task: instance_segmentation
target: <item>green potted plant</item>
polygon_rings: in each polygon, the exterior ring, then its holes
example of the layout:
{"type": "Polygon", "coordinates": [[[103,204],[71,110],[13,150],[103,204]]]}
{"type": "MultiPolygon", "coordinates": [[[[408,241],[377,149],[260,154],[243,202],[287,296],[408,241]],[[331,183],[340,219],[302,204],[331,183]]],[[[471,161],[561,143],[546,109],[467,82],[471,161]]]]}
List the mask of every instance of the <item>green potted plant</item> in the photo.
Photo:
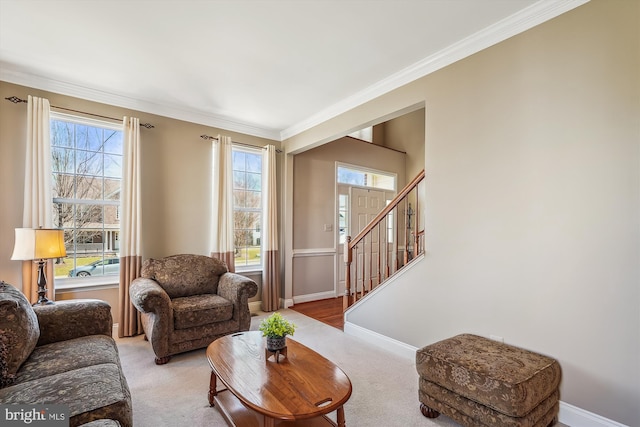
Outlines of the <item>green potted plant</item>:
{"type": "Polygon", "coordinates": [[[267,349],[270,351],[282,350],[286,345],[286,335],[293,335],[295,331],[296,325],[293,323],[287,320],[278,312],[275,312],[268,317],[262,320],[259,326],[259,330],[262,332],[263,336],[267,338],[267,349]]]}

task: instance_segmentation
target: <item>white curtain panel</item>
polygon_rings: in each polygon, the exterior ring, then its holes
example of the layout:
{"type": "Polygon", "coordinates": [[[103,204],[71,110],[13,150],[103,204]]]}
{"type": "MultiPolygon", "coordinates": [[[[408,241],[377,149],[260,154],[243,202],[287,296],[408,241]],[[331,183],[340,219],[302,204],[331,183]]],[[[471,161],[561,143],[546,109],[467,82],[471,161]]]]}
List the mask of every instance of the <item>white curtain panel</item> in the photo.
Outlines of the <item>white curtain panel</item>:
{"type": "MultiPolygon", "coordinates": [[[[27,228],[52,228],[53,224],[52,211],[52,168],[50,134],[50,104],[47,99],[38,97],[28,96],[27,132],[24,191],[23,222],[22,227],[27,228]]],[[[29,300],[33,302],[37,301],[37,266],[31,261],[24,261],[23,266],[23,277],[22,290],[29,300]]],[[[47,286],[47,298],[53,301],[55,298],[52,260],[47,260],[46,266],[47,286]]]]}
{"type": "Polygon", "coordinates": [[[229,271],[235,272],[234,248],[233,186],[232,143],[231,137],[219,136],[217,140],[212,140],[212,205],[211,240],[211,256],[222,260],[227,264],[229,271]]]}
{"type": "Polygon", "coordinates": [[[141,249],[142,241],[141,218],[140,147],[140,132],[139,119],[125,116],[123,120],[123,168],[121,188],[120,207],[120,276],[119,298],[120,309],[118,333],[119,337],[132,336],[142,333],[142,327],[139,313],[131,303],[129,289],[131,282],[140,275],[142,259],[141,249]]]}
{"type": "Polygon", "coordinates": [[[263,264],[262,291],[262,310],[267,312],[279,309],[280,291],[280,265],[278,245],[277,206],[276,158],[276,148],[272,145],[268,145],[263,152],[263,207],[262,248],[263,264]]]}

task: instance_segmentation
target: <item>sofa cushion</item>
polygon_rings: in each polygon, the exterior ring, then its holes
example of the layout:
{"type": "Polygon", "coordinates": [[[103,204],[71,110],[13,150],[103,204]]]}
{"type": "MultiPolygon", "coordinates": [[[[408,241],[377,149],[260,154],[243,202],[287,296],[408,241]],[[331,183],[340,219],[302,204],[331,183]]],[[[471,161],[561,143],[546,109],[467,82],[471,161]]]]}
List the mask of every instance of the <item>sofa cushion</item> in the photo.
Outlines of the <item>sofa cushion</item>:
{"type": "Polygon", "coordinates": [[[215,258],[199,255],[184,254],[171,256],[160,259],[149,259],[144,262],[141,271],[141,277],[154,279],[167,293],[171,299],[175,298],[207,293],[217,294],[219,277],[228,271],[226,264],[221,260],[215,258]]]}
{"type": "Polygon", "coordinates": [[[8,386],[14,382],[17,371],[29,356],[35,347],[40,335],[40,331],[36,315],[33,309],[24,294],[11,285],[1,281],[0,287],[0,388],[8,386]]]}
{"type": "Polygon", "coordinates": [[[6,404],[17,404],[52,403],[65,405],[69,406],[70,426],[77,426],[98,419],[111,419],[118,420],[125,425],[130,425],[126,420],[131,420],[131,396],[125,379],[118,364],[110,363],[105,363],[99,365],[89,366],[21,383],[0,390],[0,401],[6,404]]]}
{"type": "Polygon", "coordinates": [[[103,335],[92,335],[36,347],[30,356],[24,363],[16,377],[16,383],[26,382],[85,367],[107,363],[120,363],[116,345],[113,338],[103,335]]]}
{"type": "Polygon", "coordinates": [[[231,319],[233,314],[233,304],[226,299],[220,296],[212,294],[204,294],[194,296],[178,298],[172,300],[173,311],[174,315],[174,329],[178,330],[190,328],[231,319]]]}

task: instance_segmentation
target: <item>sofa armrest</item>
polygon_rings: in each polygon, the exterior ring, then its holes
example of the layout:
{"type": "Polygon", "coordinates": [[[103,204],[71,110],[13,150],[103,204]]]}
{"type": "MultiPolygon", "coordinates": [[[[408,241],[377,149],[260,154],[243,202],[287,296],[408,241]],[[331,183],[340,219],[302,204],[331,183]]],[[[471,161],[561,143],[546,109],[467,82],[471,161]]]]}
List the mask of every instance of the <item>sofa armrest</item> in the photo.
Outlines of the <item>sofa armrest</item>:
{"type": "Polygon", "coordinates": [[[40,337],[37,346],[92,335],[106,335],[111,337],[113,324],[110,305],[104,301],[92,299],[61,300],[52,305],[34,306],[40,329],[40,337]]]}
{"type": "Polygon", "coordinates": [[[248,306],[248,299],[256,295],[258,290],[257,284],[252,280],[244,276],[235,273],[227,272],[220,276],[217,294],[230,301],[234,304],[233,318],[240,322],[240,330],[248,330],[250,326],[250,312],[248,306]]]}

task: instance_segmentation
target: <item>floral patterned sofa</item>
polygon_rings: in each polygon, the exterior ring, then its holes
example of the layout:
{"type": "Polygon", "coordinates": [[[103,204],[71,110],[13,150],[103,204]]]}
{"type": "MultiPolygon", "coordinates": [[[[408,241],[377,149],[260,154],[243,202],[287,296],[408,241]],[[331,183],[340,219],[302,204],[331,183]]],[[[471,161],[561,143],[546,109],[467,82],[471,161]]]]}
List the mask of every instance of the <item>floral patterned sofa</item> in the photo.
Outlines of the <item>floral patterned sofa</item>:
{"type": "Polygon", "coordinates": [[[208,346],[216,338],[236,332],[248,330],[251,323],[248,299],[257,294],[257,284],[252,280],[241,275],[229,272],[225,263],[218,259],[202,255],[188,254],[181,254],[158,259],[148,259],[142,264],[141,277],[132,281],[130,288],[131,303],[142,313],[142,325],[147,339],[151,342],[157,364],[167,363],[172,355],[208,346]]]}
{"type": "Polygon", "coordinates": [[[117,347],[112,337],[112,325],[111,308],[107,302],[96,300],[76,300],[62,301],[52,305],[32,307],[22,292],[4,282],[0,282],[0,404],[59,404],[69,406],[69,427],[74,427],[102,420],[100,425],[132,426],[132,409],[130,392],[122,370],[117,347]]]}

